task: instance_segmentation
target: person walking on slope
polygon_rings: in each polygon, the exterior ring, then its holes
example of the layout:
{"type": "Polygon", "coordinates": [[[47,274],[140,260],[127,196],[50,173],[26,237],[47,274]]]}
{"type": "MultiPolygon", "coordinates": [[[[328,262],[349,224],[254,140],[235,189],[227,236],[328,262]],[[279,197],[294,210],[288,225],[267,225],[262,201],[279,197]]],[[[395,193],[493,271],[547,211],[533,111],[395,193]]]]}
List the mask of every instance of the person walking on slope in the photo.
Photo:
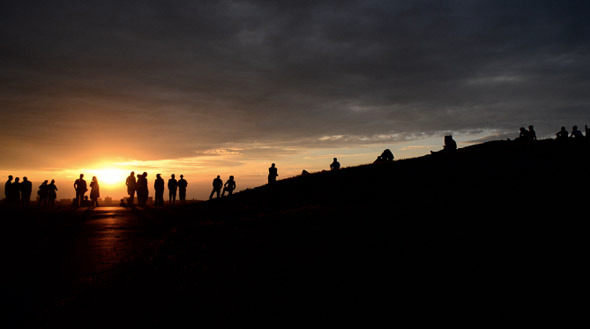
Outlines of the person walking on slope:
{"type": "Polygon", "coordinates": [[[211,200],[213,196],[214,193],[216,193],[218,198],[220,197],[221,189],[223,185],[223,183],[221,179],[219,174],[213,181],[212,183],[213,187],[213,189],[210,195],[209,200],[211,200]]]}
{"type": "Polygon", "coordinates": [[[268,180],[268,184],[272,184],[276,182],[276,178],[278,175],[278,170],[275,166],[275,163],[272,163],[271,167],[269,169],[268,180]]]}

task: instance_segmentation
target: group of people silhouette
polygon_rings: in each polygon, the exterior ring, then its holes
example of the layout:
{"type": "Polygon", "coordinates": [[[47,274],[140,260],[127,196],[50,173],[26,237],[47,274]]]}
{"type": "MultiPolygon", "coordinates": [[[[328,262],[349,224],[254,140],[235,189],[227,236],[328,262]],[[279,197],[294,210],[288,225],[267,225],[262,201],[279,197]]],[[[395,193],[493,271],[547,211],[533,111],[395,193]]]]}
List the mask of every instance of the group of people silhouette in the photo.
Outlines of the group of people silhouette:
{"type": "MultiPolygon", "coordinates": [[[[25,176],[21,182],[19,178],[9,175],[5,185],[5,204],[10,205],[16,205],[29,206],[32,190],[32,182],[25,176]]],[[[100,188],[96,175],[88,185],[84,178],[84,174],[80,174],[79,178],[74,183],[76,197],[73,201],[73,205],[77,207],[83,206],[98,207],[98,199],[100,195],[100,188]],[[85,195],[88,190],[90,186],[90,200],[85,195]]],[[[149,193],[147,175],[146,171],[136,177],[133,170],[126,180],[127,192],[129,196],[126,205],[133,205],[136,193],[138,205],[145,206],[147,202],[149,193]]],[[[172,173],[167,185],[169,193],[169,204],[174,206],[178,191],[179,203],[185,203],[188,183],[181,174],[180,179],[176,181],[175,174],[172,173]]],[[[38,195],[38,206],[54,205],[57,195],[57,188],[54,180],[46,180],[39,186],[38,195]]],[[[237,187],[233,174],[224,184],[219,174],[213,181],[213,188],[209,197],[210,201],[216,193],[217,198],[224,197],[226,193],[229,197],[237,187]]],[[[586,124],[584,134],[574,125],[570,134],[564,126],[556,134],[556,141],[590,139],[590,130],[586,124]]],[[[159,207],[164,205],[164,195],[165,183],[159,172],[154,183],[155,196],[154,205],[159,207]]],[[[528,142],[538,140],[533,126],[529,124],[528,129],[520,127],[517,141],[528,142]]],[[[431,153],[448,153],[457,151],[457,144],[451,135],[446,135],[444,139],[443,149],[437,152],[431,151],[431,153]]],[[[268,184],[272,186],[277,182],[278,170],[274,162],[268,169],[268,184]]],[[[385,149],[379,157],[373,163],[393,162],[394,156],[390,149],[385,149]]],[[[334,157],[329,169],[333,171],[341,169],[340,162],[334,157]]],[[[305,169],[302,174],[309,174],[305,169]]]]}
{"type": "Polygon", "coordinates": [[[572,126],[572,130],[571,134],[569,134],[565,127],[561,127],[560,132],[559,130],[556,134],[556,139],[560,141],[564,141],[570,139],[580,140],[586,138],[590,138],[589,134],[590,130],[586,124],[585,129],[585,135],[580,131],[576,125],[572,126]]]}
{"type": "MultiPolygon", "coordinates": [[[[141,206],[146,206],[149,194],[147,172],[144,172],[136,177],[134,171],[132,171],[126,180],[127,192],[129,196],[127,200],[128,205],[134,205],[135,194],[137,194],[137,203],[141,206]]],[[[169,193],[169,205],[175,205],[177,194],[178,193],[180,203],[185,203],[186,199],[186,192],[188,183],[182,174],[180,175],[180,179],[176,180],[175,174],[171,174],[171,177],[168,181],[167,185],[169,193]]],[[[154,189],[155,193],[154,204],[156,207],[160,207],[164,205],[164,197],[165,183],[160,173],[158,173],[154,182],[154,189]]]]}

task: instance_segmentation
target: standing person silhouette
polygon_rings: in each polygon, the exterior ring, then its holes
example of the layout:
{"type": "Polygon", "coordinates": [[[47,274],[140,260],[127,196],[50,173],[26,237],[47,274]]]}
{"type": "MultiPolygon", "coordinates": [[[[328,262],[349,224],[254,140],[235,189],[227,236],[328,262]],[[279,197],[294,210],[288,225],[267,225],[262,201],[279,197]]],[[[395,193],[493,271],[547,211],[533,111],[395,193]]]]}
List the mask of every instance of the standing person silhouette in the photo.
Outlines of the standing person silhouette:
{"type": "Polygon", "coordinates": [[[49,190],[48,189],[48,180],[45,180],[39,187],[39,189],[37,193],[39,197],[38,204],[39,206],[46,205],[47,203],[49,190]]]}
{"type": "Polygon", "coordinates": [[[340,164],[337,160],[337,158],[333,158],[333,162],[330,165],[330,169],[332,170],[336,170],[340,169],[340,164]]]}
{"type": "Polygon", "coordinates": [[[268,184],[272,184],[276,182],[276,178],[278,175],[278,170],[275,165],[275,163],[272,163],[270,168],[267,170],[269,170],[268,179],[268,184]]]}
{"type": "Polygon", "coordinates": [[[13,176],[9,174],[8,179],[5,184],[5,199],[7,203],[12,203],[13,200],[12,185],[13,176]]]}
{"type": "Polygon", "coordinates": [[[84,199],[84,195],[88,189],[86,181],[82,178],[85,176],[81,173],[79,177],[80,178],[75,181],[74,186],[76,193],[76,201],[77,207],[81,206],[84,199]]]}
{"type": "Polygon", "coordinates": [[[14,179],[14,183],[12,185],[13,201],[15,205],[19,205],[21,201],[21,185],[19,177],[17,177],[14,179]]]}
{"type": "Polygon", "coordinates": [[[28,206],[30,202],[30,199],[32,191],[32,184],[28,179],[27,177],[23,177],[23,182],[21,183],[22,203],[23,206],[28,206]]]}
{"type": "Polygon", "coordinates": [[[220,177],[220,175],[219,175],[212,181],[213,189],[210,195],[209,200],[211,200],[213,196],[214,193],[216,193],[218,198],[220,197],[221,189],[223,185],[223,183],[220,177]]]}
{"type": "MultiPolygon", "coordinates": [[[[45,191],[47,202],[52,206],[53,206],[57,197],[57,191],[58,189],[55,184],[55,180],[52,179],[51,183],[45,186],[46,192],[45,191]]],[[[46,185],[47,181],[45,181],[46,185]]]]}
{"type": "Polygon", "coordinates": [[[158,207],[164,205],[163,194],[164,196],[164,189],[165,185],[164,181],[161,177],[161,176],[160,172],[156,175],[156,179],[154,183],[155,197],[155,201],[154,205],[158,207]]]}
{"type": "Polygon", "coordinates": [[[228,181],[225,183],[222,194],[221,193],[222,198],[224,196],[226,191],[228,192],[228,196],[231,196],[233,192],[233,191],[236,187],[236,183],[235,182],[233,174],[232,176],[230,176],[228,181]]]}
{"type": "Polygon", "coordinates": [[[129,196],[128,201],[128,205],[133,205],[135,192],[136,192],[136,179],[134,171],[132,171],[126,180],[127,191],[129,196]]]}
{"type": "Polygon", "coordinates": [[[141,206],[146,206],[149,193],[148,186],[147,176],[148,176],[147,172],[142,173],[144,174],[138,175],[136,184],[136,188],[138,203],[141,206]]]}
{"type": "Polygon", "coordinates": [[[175,174],[172,174],[170,179],[168,181],[169,199],[169,203],[170,205],[174,205],[176,199],[178,183],[176,179],[175,178],[175,174]]]}
{"type": "Polygon", "coordinates": [[[93,207],[97,207],[99,206],[98,201],[97,201],[100,196],[99,185],[96,176],[93,176],[92,180],[90,184],[91,192],[90,191],[91,206],[93,207]]]}
{"type": "Polygon", "coordinates": [[[181,203],[183,204],[185,203],[186,195],[186,189],[188,184],[183,175],[181,173],[180,178],[178,181],[179,197],[181,203]]]}

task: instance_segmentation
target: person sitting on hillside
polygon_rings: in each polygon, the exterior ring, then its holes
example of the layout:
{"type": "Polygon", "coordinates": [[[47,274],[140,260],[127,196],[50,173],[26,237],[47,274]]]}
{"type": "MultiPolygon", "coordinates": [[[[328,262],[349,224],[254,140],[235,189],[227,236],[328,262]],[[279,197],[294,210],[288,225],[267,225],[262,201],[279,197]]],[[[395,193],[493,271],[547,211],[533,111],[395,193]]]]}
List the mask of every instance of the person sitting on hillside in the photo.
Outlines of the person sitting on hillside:
{"type": "Polygon", "coordinates": [[[340,164],[337,160],[337,158],[333,158],[333,162],[330,165],[330,169],[332,170],[336,170],[340,169],[340,164]]]}
{"type": "Polygon", "coordinates": [[[526,142],[531,141],[531,137],[530,132],[523,127],[520,127],[520,131],[519,136],[516,140],[522,142],[526,142]]]}
{"type": "Polygon", "coordinates": [[[235,184],[234,176],[230,176],[228,181],[224,184],[224,187],[221,195],[222,197],[225,196],[226,191],[228,192],[228,196],[231,196],[233,192],[233,191],[236,187],[236,182],[235,184]]]}
{"type": "Polygon", "coordinates": [[[452,139],[452,135],[448,135],[444,137],[444,143],[443,148],[442,150],[437,152],[431,151],[431,154],[438,153],[451,153],[456,151],[457,149],[457,145],[453,138],[452,139]]]}
{"type": "Polygon", "coordinates": [[[388,149],[385,149],[382,153],[380,157],[382,161],[389,162],[394,160],[394,156],[392,152],[388,149]]]}
{"type": "Polygon", "coordinates": [[[584,137],[582,133],[575,124],[572,128],[571,138],[578,139],[582,139],[584,137]]]}
{"type": "Polygon", "coordinates": [[[561,129],[560,131],[556,133],[556,140],[561,141],[567,140],[569,134],[566,129],[565,127],[561,127],[561,129]]]}

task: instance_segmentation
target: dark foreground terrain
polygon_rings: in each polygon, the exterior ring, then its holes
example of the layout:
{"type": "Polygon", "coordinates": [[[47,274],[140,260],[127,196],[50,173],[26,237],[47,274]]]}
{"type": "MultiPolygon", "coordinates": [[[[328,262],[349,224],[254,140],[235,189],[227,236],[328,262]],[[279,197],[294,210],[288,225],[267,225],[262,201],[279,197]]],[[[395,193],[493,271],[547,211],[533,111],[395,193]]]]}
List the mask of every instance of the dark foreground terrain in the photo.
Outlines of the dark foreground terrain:
{"type": "Polygon", "coordinates": [[[589,285],[589,227],[588,218],[590,146],[584,143],[559,144],[550,139],[532,144],[498,141],[465,148],[453,154],[438,154],[384,164],[359,166],[287,179],[276,184],[245,191],[225,199],[162,210],[150,209],[112,210],[119,221],[102,221],[90,212],[5,209],[3,303],[5,320],[22,327],[124,327],[299,326],[372,325],[401,326],[444,325],[478,327],[550,324],[562,327],[581,327],[587,325],[589,285]],[[92,224],[104,231],[109,224],[116,234],[92,233],[92,224]],[[84,241],[100,241],[98,247],[84,241]]]}

